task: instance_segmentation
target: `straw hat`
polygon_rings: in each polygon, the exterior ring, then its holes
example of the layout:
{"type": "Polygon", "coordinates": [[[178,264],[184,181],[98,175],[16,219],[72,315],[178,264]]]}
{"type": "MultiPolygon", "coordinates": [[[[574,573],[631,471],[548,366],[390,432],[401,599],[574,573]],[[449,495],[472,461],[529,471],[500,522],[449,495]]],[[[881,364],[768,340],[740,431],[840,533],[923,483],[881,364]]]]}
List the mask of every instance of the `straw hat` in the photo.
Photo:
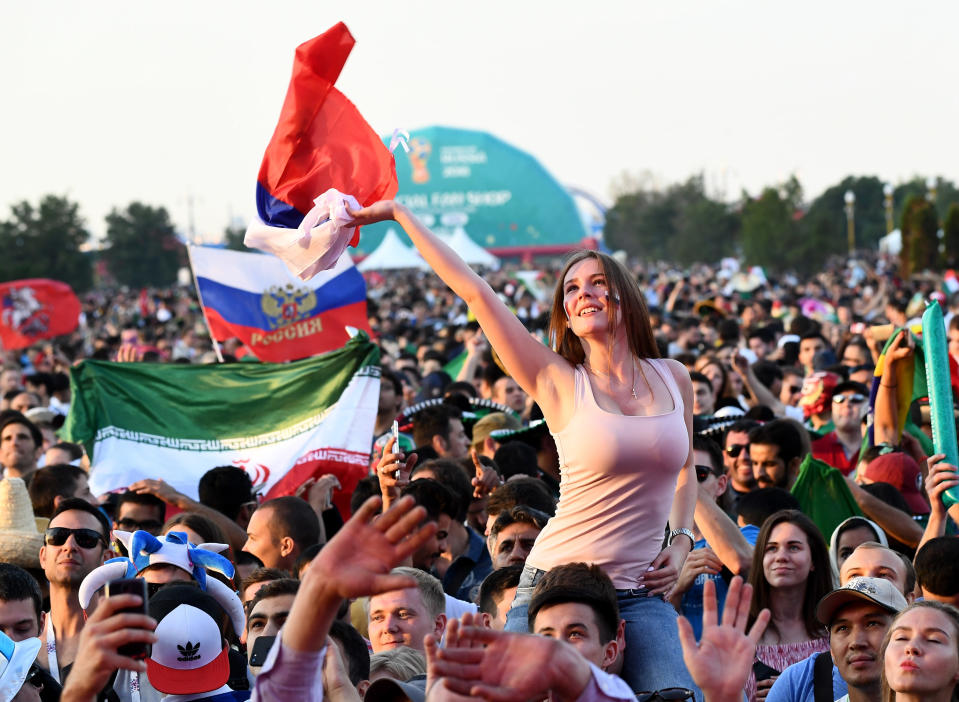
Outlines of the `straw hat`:
{"type": "Polygon", "coordinates": [[[49,520],[34,518],[31,501],[24,481],[19,478],[7,478],[0,481],[0,562],[9,563],[26,568],[40,568],[39,552],[44,542],[44,531],[49,520]]]}

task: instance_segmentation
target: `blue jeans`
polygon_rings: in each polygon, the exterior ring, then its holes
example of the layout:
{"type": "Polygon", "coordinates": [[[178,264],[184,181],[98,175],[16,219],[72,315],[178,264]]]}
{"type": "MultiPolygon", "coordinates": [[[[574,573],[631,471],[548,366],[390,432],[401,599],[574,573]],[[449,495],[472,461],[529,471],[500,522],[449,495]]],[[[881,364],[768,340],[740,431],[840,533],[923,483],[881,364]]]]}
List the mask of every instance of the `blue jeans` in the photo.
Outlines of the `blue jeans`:
{"type": "MultiPolygon", "coordinates": [[[[685,687],[693,690],[698,701],[702,701],[702,693],[692,680],[684,663],[677,628],[677,611],[660,597],[649,597],[644,590],[619,590],[617,593],[621,619],[625,620],[625,635],[626,645],[621,676],[634,691],[648,691],[671,687],[685,687]]],[[[507,616],[505,631],[528,633],[528,610],[534,586],[544,572],[528,566],[523,572],[512,606],[507,616]]]]}

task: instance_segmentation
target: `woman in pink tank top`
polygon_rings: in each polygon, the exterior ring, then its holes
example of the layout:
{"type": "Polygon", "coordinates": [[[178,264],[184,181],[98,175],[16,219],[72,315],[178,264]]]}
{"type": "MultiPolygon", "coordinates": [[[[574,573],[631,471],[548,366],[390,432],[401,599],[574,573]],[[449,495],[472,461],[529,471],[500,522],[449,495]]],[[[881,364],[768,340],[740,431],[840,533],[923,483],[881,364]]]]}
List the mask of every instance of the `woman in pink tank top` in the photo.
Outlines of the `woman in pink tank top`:
{"type": "Polygon", "coordinates": [[[676,361],[659,359],[641,289],[626,268],[610,257],[593,251],[581,251],[569,258],[554,292],[550,325],[551,349],[535,340],[485,281],[399,202],[384,201],[350,213],[356,226],[392,219],[402,226],[433,271],[469,306],[509,374],[537,402],[556,441],[561,460],[561,495],[556,515],[541,535],[528,560],[528,571],[538,573],[560,563],[588,560],[604,567],[620,593],[622,615],[627,621],[626,662],[622,676],[637,690],[680,685],[695,688],[682,663],[673,609],[661,599],[673,586],[693,543],[691,535],[697,488],[692,458],[692,389],[687,370],[676,361]],[[659,603],[663,610],[630,617],[626,613],[623,597],[659,603]],[[672,530],[666,548],[660,548],[667,525],[672,530]],[[635,659],[634,671],[625,669],[635,659]]]}

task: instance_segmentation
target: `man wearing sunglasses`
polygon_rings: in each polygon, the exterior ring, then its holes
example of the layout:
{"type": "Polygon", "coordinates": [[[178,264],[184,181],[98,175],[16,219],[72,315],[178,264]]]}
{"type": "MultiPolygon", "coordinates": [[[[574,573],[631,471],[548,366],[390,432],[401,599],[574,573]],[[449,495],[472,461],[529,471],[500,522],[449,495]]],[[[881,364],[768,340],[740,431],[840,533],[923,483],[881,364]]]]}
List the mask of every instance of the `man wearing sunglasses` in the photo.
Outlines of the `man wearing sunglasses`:
{"type": "Polygon", "coordinates": [[[846,476],[853,471],[858,463],[860,446],[862,441],[862,420],[868,408],[869,389],[864,385],[853,381],[845,381],[837,384],[833,391],[831,401],[831,416],[835,428],[812,443],[812,451],[814,458],[821,460],[838,469],[846,476]]]}
{"type": "Polygon", "coordinates": [[[739,527],[720,506],[726,492],[728,480],[719,446],[710,439],[694,435],[693,452],[698,485],[697,501],[694,517],[694,546],[685,562],[673,591],[669,595],[669,602],[689,620],[698,639],[702,629],[703,591],[706,580],[715,581],[718,600],[721,608],[727,592],[727,581],[735,574],[746,576],[752,560],[753,548],[759,529],[754,526],[739,527]]]}
{"type": "Polygon", "coordinates": [[[757,420],[741,419],[727,429],[723,441],[723,462],[728,479],[733,503],[730,507],[734,509],[740,495],[753,491],[757,486],[750,459],[748,433],[759,424],[757,420]]]}
{"type": "Polygon", "coordinates": [[[110,532],[109,522],[99,509],[78,498],[69,498],[61,502],[49,524],[40,553],[40,562],[50,586],[50,608],[41,637],[46,644],[40,652],[39,661],[50,673],[53,678],[62,684],[76,658],[78,642],[85,621],[78,595],[80,584],[87,575],[114,554],[108,548],[110,532]]]}

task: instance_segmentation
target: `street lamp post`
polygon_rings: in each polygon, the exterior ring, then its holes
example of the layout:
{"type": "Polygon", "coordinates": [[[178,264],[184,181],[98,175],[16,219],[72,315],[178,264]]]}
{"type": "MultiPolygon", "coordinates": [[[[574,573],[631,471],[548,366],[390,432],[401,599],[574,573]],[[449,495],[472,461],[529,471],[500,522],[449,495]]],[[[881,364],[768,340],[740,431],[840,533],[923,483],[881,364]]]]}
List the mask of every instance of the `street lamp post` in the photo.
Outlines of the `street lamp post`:
{"type": "Polygon", "coordinates": [[[894,228],[893,217],[893,200],[894,188],[891,183],[886,183],[883,188],[885,209],[887,234],[891,232],[894,228]]]}
{"type": "Polygon", "coordinates": [[[847,190],[844,196],[845,206],[845,210],[847,221],[847,235],[849,256],[852,257],[855,246],[855,193],[851,190],[847,190]]]}

